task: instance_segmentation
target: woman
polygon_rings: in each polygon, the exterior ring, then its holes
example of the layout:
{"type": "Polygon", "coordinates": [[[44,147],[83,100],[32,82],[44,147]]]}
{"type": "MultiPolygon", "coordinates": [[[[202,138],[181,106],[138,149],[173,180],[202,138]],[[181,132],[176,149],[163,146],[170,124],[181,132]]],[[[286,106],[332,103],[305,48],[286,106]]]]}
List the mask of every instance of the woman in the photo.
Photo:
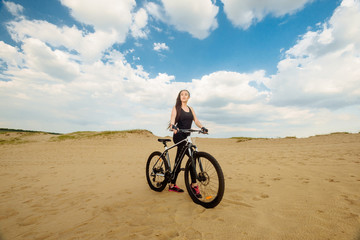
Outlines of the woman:
{"type": "MultiPolygon", "coordinates": [[[[187,105],[190,95],[189,91],[185,90],[181,90],[178,95],[176,100],[176,104],[172,110],[170,124],[171,129],[174,133],[173,140],[175,144],[181,141],[186,138],[187,138],[187,134],[177,131],[180,129],[190,129],[193,120],[197,126],[207,133],[209,131],[203,127],[199,120],[197,118],[193,109],[187,105]]],[[[199,198],[202,198],[197,184],[196,183],[196,174],[194,170],[191,170],[191,182],[192,180],[191,188],[194,194],[199,198]]],[[[185,192],[179,188],[176,184],[176,180],[178,175],[180,171],[180,166],[175,173],[175,179],[171,182],[169,187],[169,191],[178,192],[185,192]]],[[[177,152],[175,162],[182,161],[179,159],[182,148],[187,144],[184,142],[179,144],[177,148],[177,152]]],[[[187,156],[189,154],[186,152],[187,156]]]]}

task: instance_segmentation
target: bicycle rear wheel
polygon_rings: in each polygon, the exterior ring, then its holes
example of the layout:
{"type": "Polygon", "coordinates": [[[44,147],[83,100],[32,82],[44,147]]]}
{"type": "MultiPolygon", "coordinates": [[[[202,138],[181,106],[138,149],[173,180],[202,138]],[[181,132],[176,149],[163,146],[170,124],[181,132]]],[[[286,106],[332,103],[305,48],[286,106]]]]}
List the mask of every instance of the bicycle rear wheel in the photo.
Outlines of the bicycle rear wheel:
{"type": "Polygon", "coordinates": [[[209,154],[204,152],[197,152],[193,155],[196,162],[196,170],[197,182],[201,194],[201,198],[197,198],[195,194],[191,191],[191,179],[190,170],[192,166],[190,158],[188,161],[185,168],[185,184],[188,192],[193,201],[198,204],[206,208],[213,208],[217,206],[221,201],[224,193],[225,188],[225,184],[224,177],[222,170],[219,164],[215,158],[209,154]],[[201,171],[199,165],[199,161],[200,161],[204,171],[201,171]]]}
{"type": "Polygon", "coordinates": [[[148,159],[146,165],[146,177],[150,188],[155,191],[159,192],[163,191],[167,184],[167,173],[168,165],[164,157],[161,157],[161,152],[156,151],[151,154],[148,159]]]}

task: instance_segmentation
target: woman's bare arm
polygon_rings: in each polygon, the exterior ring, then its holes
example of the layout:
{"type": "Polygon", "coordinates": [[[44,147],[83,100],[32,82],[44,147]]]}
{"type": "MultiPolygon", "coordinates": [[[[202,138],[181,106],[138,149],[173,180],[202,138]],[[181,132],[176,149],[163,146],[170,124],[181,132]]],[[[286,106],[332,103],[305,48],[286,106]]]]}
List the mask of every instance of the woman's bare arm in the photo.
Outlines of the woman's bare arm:
{"type": "Polygon", "coordinates": [[[198,119],[192,107],[190,107],[193,115],[195,124],[200,128],[204,127],[203,126],[198,119]]]}
{"type": "Polygon", "coordinates": [[[170,130],[174,131],[175,135],[177,132],[177,130],[176,129],[172,129],[172,126],[175,125],[175,120],[177,112],[175,106],[174,106],[172,110],[170,124],[170,130]]]}

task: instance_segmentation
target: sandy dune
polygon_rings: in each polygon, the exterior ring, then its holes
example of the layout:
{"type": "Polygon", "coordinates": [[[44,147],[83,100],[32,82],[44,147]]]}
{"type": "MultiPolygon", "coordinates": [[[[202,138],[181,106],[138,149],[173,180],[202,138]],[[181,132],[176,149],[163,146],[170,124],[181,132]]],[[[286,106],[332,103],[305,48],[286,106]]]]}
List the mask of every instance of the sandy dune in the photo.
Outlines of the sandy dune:
{"type": "MultiPolygon", "coordinates": [[[[145,176],[145,162],[152,151],[162,149],[162,145],[156,141],[156,137],[148,133],[114,134],[53,141],[54,135],[40,134],[1,133],[0,141],[0,239],[10,240],[17,239],[282,239],[333,239],[360,240],[360,134],[334,134],[301,139],[288,138],[284,139],[253,140],[239,143],[236,139],[195,139],[200,150],[208,152],[218,159],[224,171],[226,184],[224,199],[215,209],[206,209],[193,203],[187,193],[178,194],[165,190],[159,194],[148,187],[145,176]]],[[[178,186],[184,187],[183,174],[179,174],[178,186]]]]}

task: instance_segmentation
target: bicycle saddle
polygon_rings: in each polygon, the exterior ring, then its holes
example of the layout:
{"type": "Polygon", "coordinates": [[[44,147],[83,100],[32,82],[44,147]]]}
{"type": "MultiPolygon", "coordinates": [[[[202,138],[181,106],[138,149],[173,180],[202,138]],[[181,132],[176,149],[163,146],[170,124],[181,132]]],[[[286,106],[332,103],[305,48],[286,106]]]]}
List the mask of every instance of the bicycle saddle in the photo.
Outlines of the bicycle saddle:
{"type": "Polygon", "coordinates": [[[169,139],[158,139],[158,141],[163,143],[170,142],[172,141],[169,139]]]}

